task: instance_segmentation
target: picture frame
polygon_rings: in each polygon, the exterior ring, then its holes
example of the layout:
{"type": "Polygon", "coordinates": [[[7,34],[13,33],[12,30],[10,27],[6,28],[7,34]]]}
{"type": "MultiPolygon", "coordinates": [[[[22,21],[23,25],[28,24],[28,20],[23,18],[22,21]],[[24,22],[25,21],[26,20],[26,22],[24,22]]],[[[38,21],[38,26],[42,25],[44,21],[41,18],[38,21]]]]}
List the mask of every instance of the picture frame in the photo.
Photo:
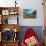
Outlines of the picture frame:
{"type": "Polygon", "coordinates": [[[36,10],[32,9],[23,9],[23,18],[25,19],[36,18],[37,12],[36,10]]]}
{"type": "Polygon", "coordinates": [[[2,10],[2,15],[9,15],[9,10],[2,10]]]}
{"type": "Polygon", "coordinates": [[[17,13],[17,11],[15,10],[10,10],[9,13],[11,15],[16,15],[17,13]]]}

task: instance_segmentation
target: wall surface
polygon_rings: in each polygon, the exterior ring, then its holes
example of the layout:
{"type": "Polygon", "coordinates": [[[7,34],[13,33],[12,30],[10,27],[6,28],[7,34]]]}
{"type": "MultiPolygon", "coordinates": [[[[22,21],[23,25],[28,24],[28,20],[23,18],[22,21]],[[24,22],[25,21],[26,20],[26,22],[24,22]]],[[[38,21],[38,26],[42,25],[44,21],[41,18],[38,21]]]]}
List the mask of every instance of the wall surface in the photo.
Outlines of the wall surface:
{"type": "MultiPolygon", "coordinates": [[[[43,8],[42,4],[43,0],[17,0],[17,4],[18,2],[17,6],[19,6],[21,10],[20,19],[19,17],[19,22],[20,26],[43,26],[44,22],[43,24],[43,16],[44,18],[43,13],[43,8]],[[23,16],[23,12],[22,14],[24,8],[25,9],[26,8],[27,10],[27,8],[32,9],[36,9],[37,13],[37,17],[34,19],[29,18],[31,19],[24,19],[23,16]]],[[[0,6],[2,7],[6,6],[4,7],[8,7],[12,6],[10,7],[14,6],[15,6],[15,5],[14,1],[16,0],[8,0],[10,1],[6,0],[0,0],[0,6]]]]}
{"type": "MultiPolygon", "coordinates": [[[[36,9],[37,11],[37,17],[34,19],[29,18],[31,19],[24,19],[23,17],[23,13],[21,14],[20,19],[20,25],[23,26],[43,26],[44,22],[43,24],[43,17],[44,19],[43,12],[42,0],[27,0],[29,1],[26,0],[22,2],[24,2],[23,6],[22,4],[22,9],[27,8],[32,9],[36,9]]],[[[22,12],[23,12],[23,11],[22,10],[22,12]]]]}

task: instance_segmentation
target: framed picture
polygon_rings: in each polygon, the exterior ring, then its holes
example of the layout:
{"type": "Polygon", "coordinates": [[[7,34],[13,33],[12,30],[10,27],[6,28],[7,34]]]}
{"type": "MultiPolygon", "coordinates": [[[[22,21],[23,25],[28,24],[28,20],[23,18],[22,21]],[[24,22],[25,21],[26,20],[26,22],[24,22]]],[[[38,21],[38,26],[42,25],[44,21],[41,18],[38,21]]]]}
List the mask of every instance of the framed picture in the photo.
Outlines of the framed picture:
{"type": "Polygon", "coordinates": [[[23,18],[36,18],[36,13],[37,15],[36,10],[30,9],[23,9],[23,18]]]}
{"type": "Polygon", "coordinates": [[[9,15],[9,10],[2,10],[2,15],[9,15]]]}
{"type": "Polygon", "coordinates": [[[11,15],[16,15],[17,13],[17,11],[15,10],[10,10],[9,13],[11,15]]]}

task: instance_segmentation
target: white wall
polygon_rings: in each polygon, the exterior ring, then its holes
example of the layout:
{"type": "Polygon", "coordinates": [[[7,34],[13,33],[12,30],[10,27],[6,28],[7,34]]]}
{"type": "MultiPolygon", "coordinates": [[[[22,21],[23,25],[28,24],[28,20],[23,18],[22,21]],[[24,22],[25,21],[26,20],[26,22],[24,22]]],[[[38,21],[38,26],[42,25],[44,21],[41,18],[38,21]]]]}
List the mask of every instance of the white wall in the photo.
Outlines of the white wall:
{"type": "Polygon", "coordinates": [[[24,3],[22,7],[22,9],[28,7],[29,8],[36,9],[37,11],[37,18],[35,19],[24,19],[22,15],[20,17],[20,21],[21,19],[20,24],[20,25],[25,26],[43,26],[43,19],[44,15],[43,17],[43,11],[42,0],[30,0],[30,3],[29,0],[28,1],[26,0],[22,2],[24,2],[24,3]],[[26,6],[27,7],[25,7],[25,6],[26,6]]]}
{"type": "MultiPolygon", "coordinates": [[[[19,19],[19,24],[22,26],[43,26],[43,16],[44,18],[43,13],[43,9],[42,2],[44,1],[40,0],[17,0],[18,4],[17,6],[19,6],[21,10],[20,18],[19,19]],[[23,16],[23,12],[22,14],[23,10],[21,9],[25,9],[23,8],[29,8],[38,10],[37,11],[37,18],[35,19],[24,19],[23,16]]],[[[0,6],[4,7],[5,5],[5,7],[14,6],[15,5],[14,1],[16,0],[8,0],[10,1],[6,0],[0,0],[0,6]]]]}

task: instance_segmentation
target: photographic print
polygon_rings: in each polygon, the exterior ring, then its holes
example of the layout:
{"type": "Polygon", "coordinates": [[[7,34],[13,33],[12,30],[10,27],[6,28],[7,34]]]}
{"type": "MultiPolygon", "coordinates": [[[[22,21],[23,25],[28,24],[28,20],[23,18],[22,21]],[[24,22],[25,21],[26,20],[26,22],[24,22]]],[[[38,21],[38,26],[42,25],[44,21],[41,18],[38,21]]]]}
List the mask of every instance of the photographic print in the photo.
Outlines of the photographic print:
{"type": "Polygon", "coordinates": [[[23,18],[36,18],[36,10],[30,9],[23,9],[23,18]]]}
{"type": "Polygon", "coordinates": [[[9,15],[9,10],[2,10],[2,15],[9,15]]]}

